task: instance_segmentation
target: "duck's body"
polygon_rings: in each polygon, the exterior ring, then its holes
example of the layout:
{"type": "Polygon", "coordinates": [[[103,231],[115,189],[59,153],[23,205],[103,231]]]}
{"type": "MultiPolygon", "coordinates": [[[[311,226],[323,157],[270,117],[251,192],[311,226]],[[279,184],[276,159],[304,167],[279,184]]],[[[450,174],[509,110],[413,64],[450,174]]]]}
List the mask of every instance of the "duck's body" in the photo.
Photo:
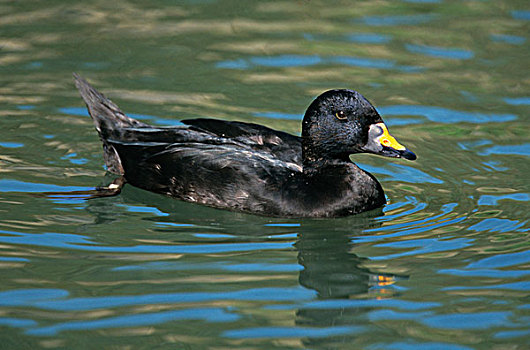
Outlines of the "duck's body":
{"type": "MultiPolygon", "coordinates": [[[[331,116],[337,120],[325,120],[320,114],[329,106],[342,111],[350,109],[352,113],[367,110],[358,120],[369,119],[381,123],[380,117],[375,110],[361,95],[349,90],[332,90],[320,96],[309,108],[304,119],[302,138],[255,124],[208,119],[183,120],[184,126],[158,128],[138,121],[123,114],[116,105],[99,93],[80,77],[75,76],[77,86],[94,121],[104,145],[105,162],[109,171],[122,175],[128,183],[141,188],[191,202],[199,203],[214,207],[269,216],[296,217],[333,217],[353,214],[379,207],[385,203],[384,191],[376,179],[349,160],[349,154],[363,151],[361,147],[368,146],[373,128],[357,123],[337,133],[335,122],[343,123],[342,115],[331,116]],[[366,134],[363,140],[356,145],[347,144],[353,138],[361,138],[360,133],[366,134]],[[326,94],[330,105],[316,103],[326,94]]],[[[413,154],[405,149],[386,155],[401,156],[411,159],[413,154]]],[[[385,153],[379,150],[366,149],[367,152],[385,153]]]]}

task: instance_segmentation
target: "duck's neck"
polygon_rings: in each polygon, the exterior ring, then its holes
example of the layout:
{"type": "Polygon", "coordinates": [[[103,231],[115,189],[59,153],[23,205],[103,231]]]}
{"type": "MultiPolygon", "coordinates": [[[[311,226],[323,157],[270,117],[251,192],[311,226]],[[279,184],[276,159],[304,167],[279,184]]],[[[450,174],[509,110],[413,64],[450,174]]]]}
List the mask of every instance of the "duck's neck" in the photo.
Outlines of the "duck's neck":
{"type": "Polygon", "coordinates": [[[320,165],[333,165],[351,163],[349,157],[351,150],[347,152],[336,146],[337,139],[327,137],[327,135],[321,135],[317,134],[309,135],[306,127],[302,133],[302,156],[304,168],[318,167],[320,165]]]}
{"type": "Polygon", "coordinates": [[[345,159],[337,158],[320,158],[304,157],[303,160],[303,172],[307,174],[316,173],[318,172],[329,171],[330,168],[345,167],[350,167],[355,165],[347,156],[345,159]]]}
{"type": "Polygon", "coordinates": [[[322,167],[343,165],[352,164],[348,153],[340,154],[333,154],[320,147],[315,147],[307,142],[303,142],[302,147],[302,151],[303,169],[317,169],[322,167]]]}

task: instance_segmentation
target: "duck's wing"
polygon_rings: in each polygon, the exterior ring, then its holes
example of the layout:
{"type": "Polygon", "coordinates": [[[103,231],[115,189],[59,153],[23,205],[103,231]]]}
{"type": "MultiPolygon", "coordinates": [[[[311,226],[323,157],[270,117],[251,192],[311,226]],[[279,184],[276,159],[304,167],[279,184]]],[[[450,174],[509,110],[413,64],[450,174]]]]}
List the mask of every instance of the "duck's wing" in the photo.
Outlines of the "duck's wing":
{"type": "Polygon", "coordinates": [[[187,201],[205,204],[211,206],[251,212],[270,211],[277,207],[282,188],[290,177],[300,174],[302,170],[300,165],[278,159],[267,152],[260,152],[242,144],[175,143],[169,144],[135,143],[137,144],[115,142],[111,142],[119,154],[125,171],[127,181],[133,185],[151,191],[164,194],[187,201]]]}
{"type": "Polygon", "coordinates": [[[194,119],[182,120],[182,123],[189,125],[192,130],[207,132],[222,138],[226,138],[231,139],[248,146],[258,151],[267,152],[277,158],[286,162],[292,162],[302,165],[301,152],[301,138],[297,136],[284,132],[272,129],[262,125],[251,123],[202,118],[194,119]]]}

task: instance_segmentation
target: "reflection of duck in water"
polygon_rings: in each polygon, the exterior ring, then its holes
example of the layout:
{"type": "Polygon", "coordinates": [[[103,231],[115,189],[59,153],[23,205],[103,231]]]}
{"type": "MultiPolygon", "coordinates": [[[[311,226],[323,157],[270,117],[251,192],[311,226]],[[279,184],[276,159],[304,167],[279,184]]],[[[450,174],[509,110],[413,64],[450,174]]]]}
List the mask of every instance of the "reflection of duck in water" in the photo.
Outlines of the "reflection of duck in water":
{"type": "Polygon", "coordinates": [[[226,209],[270,216],[295,217],[333,217],[354,214],[382,206],[385,202],[384,192],[377,180],[350,161],[349,154],[365,152],[413,160],[417,157],[392,137],[374,107],[359,93],[349,90],[331,90],[324,93],[312,102],[305,114],[302,127],[302,138],[255,124],[207,119],[183,120],[185,126],[158,128],[127,117],[119,108],[80,77],[75,74],[76,84],[88,108],[104,146],[104,158],[109,171],[123,175],[120,181],[107,188],[107,194],[118,194],[125,181],[144,189],[188,201],[226,209]]]}
{"type": "Polygon", "coordinates": [[[360,233],[369,228],[379,227],[381,223],[373,218],[382,214],[380,209],[347,220],[343,219],[334,223],[333,229],[317,222],[301,224],[298,240],[295,245],[298,252],[298,261],[304,268],[300,273],[299,280],[300,284],[316,291],[320,299],[343,299],[353,298],[363,295],[377,293],[378,297],[390,292],[383,287],[394,280],[394,275],[379,274],[371,271],[364,266],[370,259],[359,257],[351,251],[355,246],[351,239],[352,234],[360,233]]]}
{"type": "MultiPolygon", "coordinates": [[[[370,259],[359,257],[351,251],[356,247],[351,238],[353,232],[360,233],[365,230],[381,224],[368,215],[363,215],[337,220],[332,229],[318,223],[310,225],[302,225],[295,246],[298,252],[298,260],[303,269],[300,273],[299,280],[300,285],[316,291],[318,296],[317,300],[299,306],[296,311],[296,326],[319,329],[325,334],[326,330],[330,331],[339,330],[340,335],[325,337],[313,337],[309,335],[302,339],[304,348],[342,348],[337,343],[356,344],[359,336],[358,331],[366,326],[368,313],[377,305],[377,301],[384,298],[393,298],[397,292],[392,286],[396,280],[409,278],[406,276],[398,276],[386,273],[378,273],[365,266],[370,259]]],[[[369,215],[377,215],[381,213],[370,212],[369,215]]],[[[355,346],[351,348],[363,348],[355,346]]]]}

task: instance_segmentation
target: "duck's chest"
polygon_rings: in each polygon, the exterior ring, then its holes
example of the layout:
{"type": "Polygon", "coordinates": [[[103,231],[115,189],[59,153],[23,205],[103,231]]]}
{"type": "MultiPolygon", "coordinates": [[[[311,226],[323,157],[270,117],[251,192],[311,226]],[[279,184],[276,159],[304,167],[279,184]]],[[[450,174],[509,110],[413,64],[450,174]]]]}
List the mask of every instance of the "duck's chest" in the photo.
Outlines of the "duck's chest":
{"type": "Polygon", "coordinates": [[[301,213],[310,214],[302,216],[331,217],[351,215],[380,207],[386,203],[384,192],[378,181],[370,174],[357,167],[354,163],[346,166],[338,167],[331,167],[317,173],[305,174],[301,183],[296,186],[292,186],[289,196],[292,201],[293,207],[299,209],[301,213]]]}

